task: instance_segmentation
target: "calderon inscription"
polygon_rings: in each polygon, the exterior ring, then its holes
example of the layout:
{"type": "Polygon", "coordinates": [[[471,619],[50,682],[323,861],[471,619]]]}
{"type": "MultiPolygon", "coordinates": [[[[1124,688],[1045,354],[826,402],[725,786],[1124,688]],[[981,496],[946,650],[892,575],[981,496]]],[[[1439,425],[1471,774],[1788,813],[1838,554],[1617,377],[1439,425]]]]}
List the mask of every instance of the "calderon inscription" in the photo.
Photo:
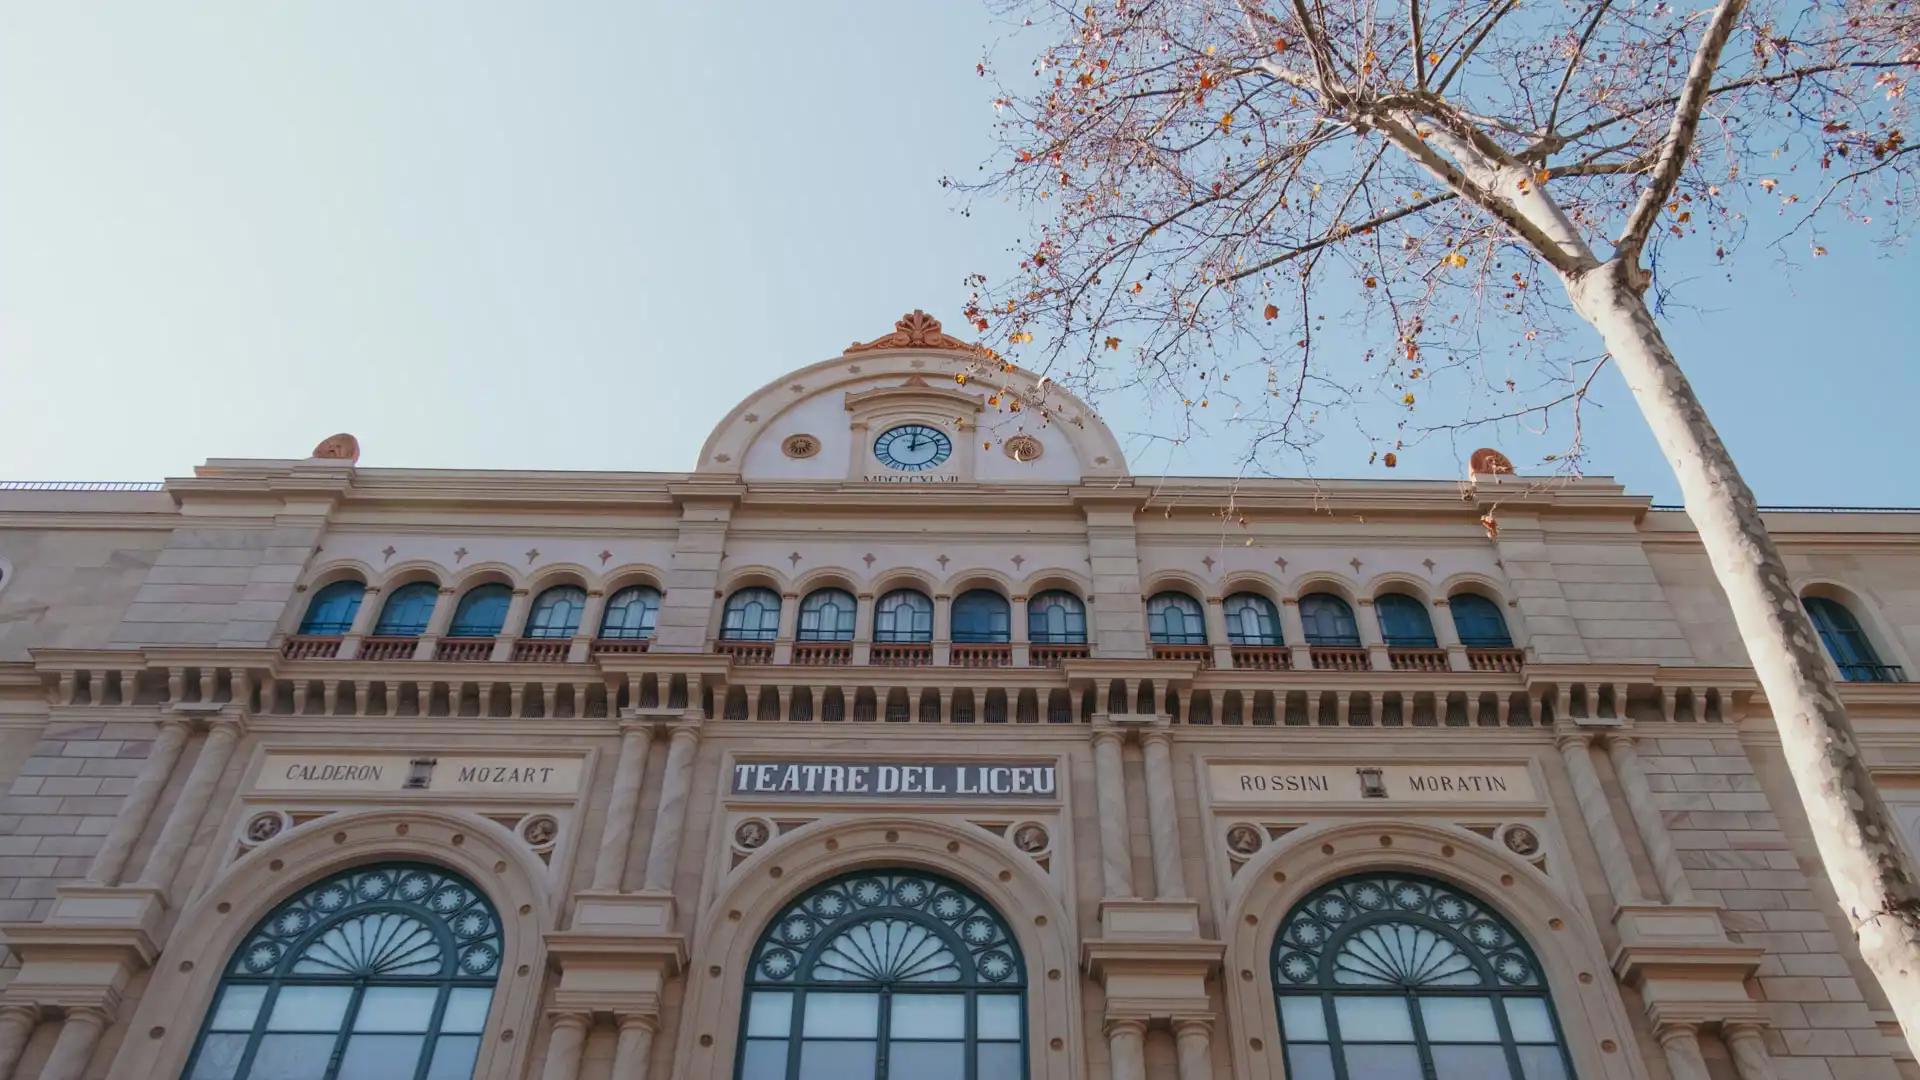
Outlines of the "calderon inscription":
{"type": "Polygon", "coordinates": [[[1057,792],[1056,764],[1049,762],[957,762],[922,764],[777,760],[734,764],[731,791],[736,795],[776,795],[831,796],[866,799],[967,798],[1008,800],[1056,798],[1057,792]]]}
{"type": "Polygon", "coordinates": [[[1226,802],[1278,804],[1313,802],[1378,800],[1437,803],[1533,802],[1538,798],[1528,767],[1521,765],[1479,765],[1444,763],[1407,765],[1317,764],[1210,764],[1209,781],[1215,801],[1226,802]]]}
{"type": "Polygon", "coordinates": [[[546,755],[501,756],[427,753],[417,754],[375,754],[355,752],[285,752],[265,754],[255,785],[258,790],[343,793],[412,791],[520,794],[571,793],[579,787],[582,770],[581,758],[546,755]]]}

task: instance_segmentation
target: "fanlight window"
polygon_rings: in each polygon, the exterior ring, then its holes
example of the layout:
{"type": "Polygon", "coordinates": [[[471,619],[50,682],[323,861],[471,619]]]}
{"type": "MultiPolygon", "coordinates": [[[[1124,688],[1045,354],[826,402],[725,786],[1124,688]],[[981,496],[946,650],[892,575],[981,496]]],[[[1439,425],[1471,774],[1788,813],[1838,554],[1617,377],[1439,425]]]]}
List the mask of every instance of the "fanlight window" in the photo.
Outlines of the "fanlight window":
{"type": "Polygon", "coordinates": [[[737,1080],[1017,1080],[1026,1076],[1024,968],[1019,949],[1002,917],[968,889],[934,875],[909,871],[863,871],[822,884],[787,907],[764,932],[752,955],[736,1071],[737,1080]]]}
{"type": "Polygon", "coordinates": [[[472,1075],[501,962],[502,936],[499,918],[488,900],[464,880],[431,865],[403,863],[358,868],[321,881],[278,906],[258,924],[231,958],[185,1073],[187,1080],[356,1080],[373,1077],[407,1080],[462,1080],[472,1075]]]}
{"type": "Polygon", "coordinates": [[[1495,601],[1477,594],[1464,593],[1453,595],[1449,603],[1457,634],[1463,646],[1476,648],[1512,648],[1512,639],[1502,613],[1495,601]]]}
{"type": "Polygon", "coordinates": [[[1204,613],[1199,603],[1188,595],[1176,592],[1163,592],[1150,598],[1147,610],[1150,639],[1154,644],[1206,644],[1206,637],[1204,613]]]}
{"type": "Polygon", "coordinates": [[[557,586],[545,590],[536,598],[526,624],[525,637],[541,639],[567,639],[574,636],[585,608],[587,597],[585,590],[576,586],[557,586]]]}
{"type": "Polygon", "coordinates": [[[1257,594],[1243,592],[1229,595],[1223,604],[1229,642],[1236,645],[1259,646],[1276,646],[1282,644],[1282,636],[1277,613],[1271,601],[1257,594]]]}
{"type": "Polygon", "coordinates": [[[1343,599],[1328,593],[1315,593],[1302,597],[1299,604],[1306,640],[1309,645],[1333,647],[1356,647],[1360,645],[1357,626],[1352,610],[1343,599]]]}
{"type": "Polygon", "coordinates": [[[1825,597],[1807,597],[1802,602],[1830,656],[1846,681],[1890,682],[1902,681],[1899,668],[1885,665],[1853,613],[1841,603],[1825,597]]]}
{"type": "Polygon", "coordinates": [[[624,640],[649,639],[654,633],[661,602],[661,593],[648,586],[631,586],[616,593],[608,603],[600,631],[601,638],[624,640]]]}
{"type": "Polygon", "coordinates": [[[402,586],[394,591],[385,602],[374,630],[375,636],[406,637],[417,637],[426,630],[438,601],[438,584],[428,581],[419,581],[402,586]]]}
{"type": "Polygon", "coordinates": [[[1033,597],[1028,604],[1029,640],[1037,644],[1084,644],[1087,640],[1086,614],[1084,604],[1076,595],[1060,590],[1050,590],[1033,597]]]}
{"type": "Polygon", "coordinates": [[[497,635],[503,626],[511,599],[511,591],[506,584],[494,583],[479,585],[469,591],[460,599],[448,634],[453,637],[492,637],[497,635]]]}
{"type": "Polygon", "coordinates": [[[800,607],[797,634],[798,639],[804,641],[849,641],[853,639],[855,627],[856,601],[852,594],[840,589],[827,588],[814,591],[805,597],[800,607]]]}
{"type": "Polygon", "coordinates": [[[887,593],[880,598],[875,608],[874,641],[888,643],[911,642],[931,642],[933,635],[934,608],[931,601],[925,594],[913,589],[899,589],[887,593]]]}
{"type": "Polygon", "coordinates": [[[1276,938],[1272,966],[1289,1077],[1295,1080],[1570,1080],[1573,1071],[1537,958],[1511,925],[1480,901],[1438,881],[1412,875],[1389,873],[1346,878],[1315,891],[1290,910],[1276,938]]]}
{"type": "Polygon", "coordinates": [[[345,634],[351,627],[364,595],[365,585],[358,581],[338,581],[325,586],[315,593],[309,604],[298,632],[304,635],[338,636],[345,634]]]}
{"type": "Polygon", "coordinates": [[[724,607],[721,637],[726,640],[773,641],[778,633],[781,600],[778,594],[768,588],[747,588],[736,591],[729,597],[724,607]]]}
{"type": "Polygon", "coordinates": [[[1424,604],[1414,597],[1397,593],[1390,593],[1379,596],[1374,603],[1384,641],[1389,646],[1412,648],[1434,648],[1437,642],[1431,621],[1424,604]]]}
{"type": "Polygon", "coordinates": [[[962,594],[954,600],[951,613],[951,641],[958,643],[1002,643],[1011,641],[1010,627],[1011,623],[1010,605],[1006,598],[995,592],[984,589],[975,589],[962,594]]]}

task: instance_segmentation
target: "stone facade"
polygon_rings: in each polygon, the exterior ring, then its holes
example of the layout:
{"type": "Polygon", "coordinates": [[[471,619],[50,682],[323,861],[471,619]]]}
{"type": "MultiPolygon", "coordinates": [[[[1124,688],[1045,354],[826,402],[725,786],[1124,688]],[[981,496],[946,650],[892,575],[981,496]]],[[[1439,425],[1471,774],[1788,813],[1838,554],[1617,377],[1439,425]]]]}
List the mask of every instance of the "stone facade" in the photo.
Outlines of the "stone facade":
{"type": "MultiPolygon", "coordinates": [[[[497,473],[358,468],[351,438],[303,460],[217,460],[155,491],[0,490],[0,920],[0,1076],[87,1080],[182,1075],[234,950],[275,906],[336,871],[395,859],[427,863],[469,880],[498,914],[502,955],[473,1073],[494,1080],[736,1076],[756,942],[793,899],[854,870],[928,872],[958,884],[998,913],[1023,965],[1027,1076],[1179,1080],[1286,1075],[1273,963],[1276,932],[1297,901],[1345,875],[1389,871],[1445,882],[1502,917],[1536,956],[1574,1075],[1598,1078],[1848,1080],[1920,1076],[1827,888],[1755,680],[1687,520],[1600,478],[1548,483],[1493,472],[1459,483],[1133,478],[1115,439],[1083,405],[1016,370],[987,366],[924,317],[908,316],[891,335],[770,383],[721,420],[692,473],[497,473]],[[949,451],[923,470],[889,469],[874,443],[911,422],[948,432],[949,451]],[[1031,638],[1028,606],[1047,592],[1067,592],[1085,608],[1085,642],[1031,638]],[[925,641],[876,635],[876,602],[903,587],[932,602],[925,641]],[[799,607],[818,589],[841,589],[858,603],[851,636],[802,634],[799,607]],[[379,633],[383,598],[423,581],[438,595],[430,621],[406,634],[379,633]],[[596,633],[628,586],[658,590],[658,619],[645,637],[596,633]],[[1386,595],[1412,596],[1431,616],[1430,644],[1388,640],[1375,608],[1386,595]],[[1350,606],[1357,642],[1310,643],[1301,601],[1322,594],[1350,606]],[[764,639],[727,634],[729,596],[762,587],[781,601],[764,639]],[[489,583],[511,598],[497,634],[460,636],[455,606],[489,583]],[[315,595],[342,581],[366,586],[349,625],[303,633],[315,595]],[[555,586],[585,595],[572,636],[529,634],[529,616],[555,586]],[[1512,641],[1461,640],[1450,609],[1466,595],[1494,602],[1512,641]],[[1200,636],[1156,639],[1148,602],[1171,591],[1198,603],[1200,636]],[[956,633],[955,602],[981,589],[1005,604],[1005,637],[956,633]],[[1228,634],[1231,596],[1271,604],[1280,646],[1228,634]]],[[[1850,610],[1892,681],[1920,645],[1920,516],[1852,513],[1776,513],[1770,523],[1804,589],[1850,610]]],[[[1920,691],[1899,680],[1842,689],[1889,801],[1920,844],[1920,691]]]]}

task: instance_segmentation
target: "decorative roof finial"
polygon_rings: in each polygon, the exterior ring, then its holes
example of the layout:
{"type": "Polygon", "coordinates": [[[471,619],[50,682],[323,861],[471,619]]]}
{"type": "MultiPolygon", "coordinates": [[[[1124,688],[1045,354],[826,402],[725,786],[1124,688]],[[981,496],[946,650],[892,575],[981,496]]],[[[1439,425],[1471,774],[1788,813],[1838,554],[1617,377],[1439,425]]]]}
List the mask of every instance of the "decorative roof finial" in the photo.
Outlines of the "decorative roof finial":
{"type": "Polygon", "coordinates": [[[1492,448],[1480,448],[1472,453],[1469,462],[1469,471],[1471,475],[1512,475],[1515,471],[1512,463],[1506,455],[1492,448]]]}
{"type": "Polygon", "coordinates": [[[865,343],[854,342],[844,351],[848,354],[882,349],[924,348],[976,352],[979,348],[944,333],[940,322],[919,308],[897,320],[894,332],[865,343]]]}
{"type": "Polygon", "coordinates": [[[347,433],[337,433],[321,441],[314,449],[310,457],[316,459],[347,461],[349,464],[356,463],[361,453],[360,446],[354,435],[347,433]]]}

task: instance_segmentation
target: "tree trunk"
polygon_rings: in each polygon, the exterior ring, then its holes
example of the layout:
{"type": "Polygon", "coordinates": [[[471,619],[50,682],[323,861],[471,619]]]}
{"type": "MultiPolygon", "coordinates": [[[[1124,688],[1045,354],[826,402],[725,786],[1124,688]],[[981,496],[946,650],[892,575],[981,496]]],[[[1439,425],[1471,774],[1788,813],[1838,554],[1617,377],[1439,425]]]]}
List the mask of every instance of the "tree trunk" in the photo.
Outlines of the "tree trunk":
{"type": "Polygon", "coordinates": [[[1611,262],[1566,280],[1569,295],[1584,318],[1599,331],[1675,472],[1687,509],[1731,607],[1735,623],[1764,690],[1790,770],[1828,877],[1855,933],[1863,960],[1877,977],[1911,1045],[1920,1049],[1920,891],[1904,866],[1894,823],[1875,787],[1816,636],[1749,490],[1623,266],[1611,262]]]}

